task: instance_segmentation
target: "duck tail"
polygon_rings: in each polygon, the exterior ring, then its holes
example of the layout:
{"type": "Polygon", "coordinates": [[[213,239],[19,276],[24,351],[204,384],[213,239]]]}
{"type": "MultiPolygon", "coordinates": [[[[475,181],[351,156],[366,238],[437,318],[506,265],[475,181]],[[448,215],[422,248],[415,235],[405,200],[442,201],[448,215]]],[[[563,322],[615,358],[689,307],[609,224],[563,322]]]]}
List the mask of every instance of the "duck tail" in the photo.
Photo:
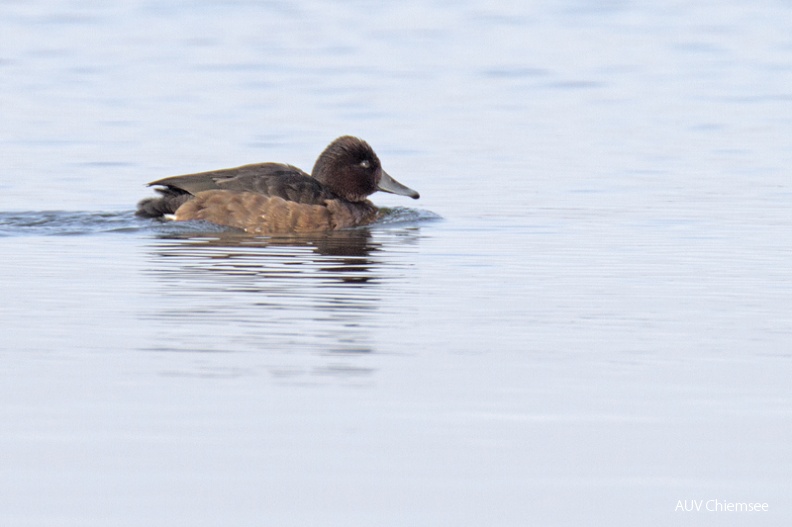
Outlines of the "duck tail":
{"type": "Polygon", "coordinates": [[[179,207],[193,197],[190,193],[173,187],[166,187],[154,189],[162,195],[157,197],[146,198],[137,204],[136,216],[146,218],[163,218],[167,215],[174,214],[179,207]]]}

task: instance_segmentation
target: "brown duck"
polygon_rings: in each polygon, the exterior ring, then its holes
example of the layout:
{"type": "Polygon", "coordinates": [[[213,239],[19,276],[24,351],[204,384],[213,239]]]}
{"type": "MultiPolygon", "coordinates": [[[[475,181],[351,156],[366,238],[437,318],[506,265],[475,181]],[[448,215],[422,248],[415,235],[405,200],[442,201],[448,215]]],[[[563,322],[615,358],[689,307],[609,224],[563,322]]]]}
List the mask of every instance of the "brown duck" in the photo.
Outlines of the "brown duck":
{"type": "Polygon", "coordinates": [[[334,230],[368,224],[378,220],[378,210],[366,197],[379,190],[418,199],[419,193],[392,179],[382,168],[380,161],[373,149],[363,140],[350,136],[342,136],[332,142],[319,156],[310,175],[291,165],[276,163],[263,163],[213,171],[165,178],[153,182],[161,196],[142,200],[138,205],[137,215],[142,217],[174,219],[178,221],[201,220],[240,229],[252,234],[296,233],[334,230]]]}

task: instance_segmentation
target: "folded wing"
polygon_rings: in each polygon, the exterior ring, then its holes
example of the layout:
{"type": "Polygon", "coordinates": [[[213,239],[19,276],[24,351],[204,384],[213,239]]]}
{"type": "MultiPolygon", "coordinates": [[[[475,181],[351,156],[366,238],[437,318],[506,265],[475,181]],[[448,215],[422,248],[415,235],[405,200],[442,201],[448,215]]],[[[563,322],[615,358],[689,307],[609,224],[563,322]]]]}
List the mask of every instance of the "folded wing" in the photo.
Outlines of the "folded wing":
{"type": "Polygon", "coordinates": [[[232,168],[165,178],[149,183],[149,186],[159,186],[164,188],[157,189],[162,196],[141,201],[138,206],[138,216],[157,217],[173,213],[183,204],[202,192],[213,191],[245,192],[280,198],[287,201],[303,204],[320,205],[327,199],[332,199],[336,197],[311,176],[294,166],[277,163],[259,163],[232,168]]]}

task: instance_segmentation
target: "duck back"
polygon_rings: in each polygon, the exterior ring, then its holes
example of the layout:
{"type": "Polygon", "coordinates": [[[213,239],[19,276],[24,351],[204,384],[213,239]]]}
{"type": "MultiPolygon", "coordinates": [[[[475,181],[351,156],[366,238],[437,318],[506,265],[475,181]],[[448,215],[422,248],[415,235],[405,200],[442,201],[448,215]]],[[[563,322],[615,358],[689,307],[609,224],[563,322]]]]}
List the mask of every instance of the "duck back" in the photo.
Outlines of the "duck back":
{"type": "Polygon", "coordinates": [[[156,218],[175,213],[179,207],[200,193],[212,190],[221,190],[256,193],[299,203],[314,204],[323,204],[325,200],[337,198],[332,192],[315,179],[296,167],[278,163],[259,163],[234,168],[170,177],[151,182],[149,186],[157,185],[163,187],[156,189],[160,196],[143,200],[138,204],[137,216],[156,218]]]}

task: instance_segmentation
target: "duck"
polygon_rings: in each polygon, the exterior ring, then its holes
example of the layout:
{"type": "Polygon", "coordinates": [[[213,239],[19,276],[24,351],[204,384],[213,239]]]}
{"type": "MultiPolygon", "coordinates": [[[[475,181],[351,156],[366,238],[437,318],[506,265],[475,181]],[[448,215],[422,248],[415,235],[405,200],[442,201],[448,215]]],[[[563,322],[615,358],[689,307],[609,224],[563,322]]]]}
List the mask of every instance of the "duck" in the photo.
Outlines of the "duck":
{"type": "Polygon", "coordinates": [[[143,199],[138,203],[136,215],[140,217],[180,221],[201,220],[236,229],[255,235],[331,231],[371,224],[380,218],[380,211],[367,197],[375,192],[382,191],[418,199],[419,193],[397,181],[385,172],[378,157],[370,145],[357,137],[346,135],[333,140],[318,157],[310,174],[292,165],[270,162],[244,165],[239,167],[168,177],[151,182],[160,196],[143,199]]]}

